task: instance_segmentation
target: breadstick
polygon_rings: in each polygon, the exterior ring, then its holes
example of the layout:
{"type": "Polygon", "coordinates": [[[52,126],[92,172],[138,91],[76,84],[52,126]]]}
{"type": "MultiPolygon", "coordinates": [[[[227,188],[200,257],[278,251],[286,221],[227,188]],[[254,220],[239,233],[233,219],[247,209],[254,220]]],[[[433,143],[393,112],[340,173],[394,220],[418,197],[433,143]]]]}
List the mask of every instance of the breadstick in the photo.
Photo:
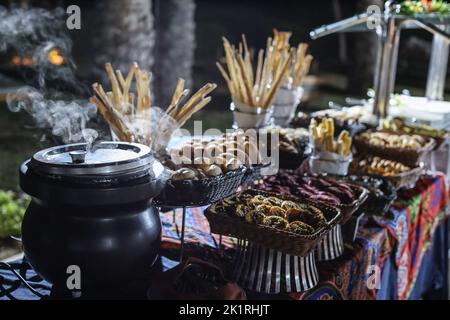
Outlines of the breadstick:
{"type": "Polygon", "coordinates": [[[270,107],[275,97],[275,94],[279,87],[287,72],[292,57],[290,54],[289,57],[284,63],[281,74],[278,77],[274,82],[271,87],[269,92],[262,105],[266,108],[270,107]]]}
{"type": "Polygon", "coordinates": [[[108,76],[111,82],[112,90],[114,98],[114,104],[121,110],[122,94],[120,90],[118,82],[113,70],[113,69],[110,63],[106,63],[105,66],[108,76]]]}

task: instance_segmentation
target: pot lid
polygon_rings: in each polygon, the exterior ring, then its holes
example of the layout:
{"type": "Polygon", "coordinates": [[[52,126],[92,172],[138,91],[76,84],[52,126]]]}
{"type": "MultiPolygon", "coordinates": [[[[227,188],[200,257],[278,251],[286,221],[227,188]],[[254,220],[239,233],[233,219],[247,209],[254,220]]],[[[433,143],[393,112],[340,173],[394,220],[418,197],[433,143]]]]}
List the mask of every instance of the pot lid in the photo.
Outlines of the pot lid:
{"type": "Polygon", "coordinates": [[[112,175],[127,172],[154,165],[153,172],[155,176],[159,175],[163,169],[162,165],[151,155],[149,147],[140,144],[120,142],[101,142],[91,150],[87,151],[87,143],[82,143],[65,145],[53,147],[38,152],[32,157],[30,165],[34,170],[42,174],[52,175],[73,176],[112,175]],[[159,170],[158,165],[162,167],[159,170]]]}

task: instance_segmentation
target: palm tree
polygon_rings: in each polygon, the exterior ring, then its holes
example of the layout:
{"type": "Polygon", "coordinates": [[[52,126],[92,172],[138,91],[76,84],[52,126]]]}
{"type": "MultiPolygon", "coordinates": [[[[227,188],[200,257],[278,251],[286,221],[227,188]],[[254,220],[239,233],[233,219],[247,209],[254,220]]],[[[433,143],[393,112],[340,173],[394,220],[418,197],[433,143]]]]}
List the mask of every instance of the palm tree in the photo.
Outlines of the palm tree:
{"type": "Polygon", "coordinates": [[[157,45],[156,50],[157,68],[154,69],[155,80],[154,85],[156,96],[155,98],[158,105],[164,108],[168,105],[172,96],[178,78],[181,77],[185,79],[187,88],[192,87],[192,70],[194,62],[195,40],[195,23],[194,19],[195,7],[195,0],[155,0],[155,12],[157,36],[157,45]]]}
{"type": "Polygon", "coordinates": [[[154,62],[154,53],[153,53],[155,38],[154,21],[152,11],[152,0],[129,0],[125,1],[97,0],[94,5],[94,10],[95,16],[89,19],[91,36],[91,44],[93,51],[92,60],[93,58],[94,74],[98,79],[102,79],[106,82],[104,69],[103,67],[106,62],[111,62],[114,67],[123,71],[128,71],[132,62],[136,61],[144,69],[151,70],[154,62]]]}

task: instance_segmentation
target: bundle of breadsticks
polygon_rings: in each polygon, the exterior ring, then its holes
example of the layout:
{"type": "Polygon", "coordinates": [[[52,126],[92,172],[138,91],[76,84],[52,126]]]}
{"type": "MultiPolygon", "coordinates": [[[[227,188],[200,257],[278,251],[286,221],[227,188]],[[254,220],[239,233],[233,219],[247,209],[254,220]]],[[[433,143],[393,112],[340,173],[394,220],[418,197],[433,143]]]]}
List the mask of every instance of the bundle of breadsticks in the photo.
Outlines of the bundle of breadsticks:
{"type": "Polygon", "coordinates": [[[287,73],[292,60],[292,55],[288,53],[284,55],[279,55],[278,51],[274,50],[272,40],[268,39],[266,52],[259,50],[256,71],[254,68],[250,52],[244,34],[237,50],[226,38],[223,38],[227,70],[218,62],[217,66],[225,79],[232,97],[235,102],[239,102],[251,107],[258,107],[266,109],[271,107],[273,101],[276,93],[287,73]]]}
{"type": "Polygon", "coordinates": [[[160,139],[170,137],[174,130],[184,125],[189,118],[204,107],[211,101],[211,97],[206,97],[216,88],[215,84],[208,83],[188,99],[189,91],[184,88],[184,79],[179,79],[171,103],[165,112],[156,107],[152,107],[151,92],[150,88],[152,73],[139,68],[134,62],[125,78],[119,69],[114,72],[110,63],[106,63],[105,68],[111,83],[111,91],[106,92],[100,84],[96,83],[92,85],[95,95],[89,100],[95,104],[102,115],[108,123],[110,127],[119,140],[129,142],[139,142],[150,146],[160,139]]]}
{"type": "Polygon", "coordinates": [[[306,75],[309,71],[312,60],[312,55],[306,55],[308,47],[306,44],[301,44],[296,48],[291,48],[289,44],[291,32],[279,32],[274,29],[275,35],[273,39],[270,37],[267,39],[266,50],[260,49],[257,56],[256,71],[254,67],[253,56],[248,47],[245,35],[242,35],[242,40],[237,48],[233,45],[224,37],[223,42],[225,52],[226,66],[226,70],[220,62],[215,63],[226,81],[231,95],[234,101],[242,103],[252,107],[259,107],[267,109],[272,105],[278,88],[288,79],[291,85],[300,86],[303,82],[306,75]]]}
{"type": "Polygon", "coordinates": [[[293,32],[285,32],[274,29],[273,48],[281,54],[284,55],[288,52],[292,52],[293,56],[291,64],[285,79],[284,79],[286,86],[287,84],[290,88],[302,86],[306,77],[310,70],[313,59],[313,55],[307,54],[309,45],[305,43],[299,43],[296,48],[291,48],[289,42],[293,32]]]}
{"type": "Polygon", "coordinates": [[[324,117],[319,125],[315,119],[311,119],[310,130],[310,137],[312,141],[315,151],[319,152],[325,151],[337,154],[343,157],[347,157],[351,155],[352,139],[350,136],[348,131],[343,130],[336,141],[334,140],[335,130],[334,121],[332,118],[328,118],[324,117]]]}

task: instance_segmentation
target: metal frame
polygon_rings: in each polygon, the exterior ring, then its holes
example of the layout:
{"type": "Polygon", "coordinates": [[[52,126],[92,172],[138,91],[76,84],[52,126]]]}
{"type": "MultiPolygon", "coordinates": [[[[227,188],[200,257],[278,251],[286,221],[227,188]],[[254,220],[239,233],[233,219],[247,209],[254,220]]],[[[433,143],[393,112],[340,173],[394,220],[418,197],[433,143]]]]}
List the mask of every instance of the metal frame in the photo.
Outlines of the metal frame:
{"type": "Polygon", "coordinates": [[[399,5],[389,1],[385,5],[384,14],[379,14],[375,13],[371,14],[367,13],[357,15],[353,17],[313,30],[310,34],[311,38],[315,39],[338,32],[346,32],[369,31],[367,23],[374,18],[378,25],[375,29],[380,41],[374,82],[375,94],[373,113],[380,119],[387,117],[391,96],[394,92],[395,80],[397,70],[398,52],[401,33],[402,29],[419,28],[426,30],[434,35],[433,52],[430,63],[429,75],[427,85],[427,98],[433,99],[442,100],[445,80],[445,72],[448,61],[448,48],[450,40],[449,28],[450,22],[450,17],[441,18],[434,16],[430,16],[412,17],[399,14],[399,5]],[[439,28],[438,26],[447,26],[443,29],[439,28]]]}

